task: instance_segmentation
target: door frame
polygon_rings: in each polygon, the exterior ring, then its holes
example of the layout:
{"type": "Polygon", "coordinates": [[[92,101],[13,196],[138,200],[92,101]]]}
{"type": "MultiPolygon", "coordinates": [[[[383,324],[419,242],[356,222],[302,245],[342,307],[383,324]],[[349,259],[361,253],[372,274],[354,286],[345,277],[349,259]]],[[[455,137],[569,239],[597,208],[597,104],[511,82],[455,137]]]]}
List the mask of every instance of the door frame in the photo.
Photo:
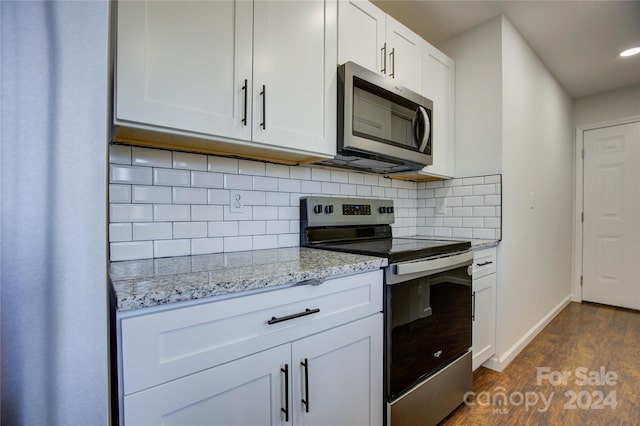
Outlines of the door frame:
{"type": "Polygon", "coordinates": [[[574,208],[574,254],[573,283],[573,295],[572,300],[578,302],[582,302],[583,249],[583,231],[582,214],[584,210],[584,160],[582,156],[584,145],[584,132],[601,128],[610,127],[638,122],[640,122],[640,116],[632,116],[626,118],[591,124],[576,127],[575,140],[575,175],[574,179],[575,185],[574,208]]]}

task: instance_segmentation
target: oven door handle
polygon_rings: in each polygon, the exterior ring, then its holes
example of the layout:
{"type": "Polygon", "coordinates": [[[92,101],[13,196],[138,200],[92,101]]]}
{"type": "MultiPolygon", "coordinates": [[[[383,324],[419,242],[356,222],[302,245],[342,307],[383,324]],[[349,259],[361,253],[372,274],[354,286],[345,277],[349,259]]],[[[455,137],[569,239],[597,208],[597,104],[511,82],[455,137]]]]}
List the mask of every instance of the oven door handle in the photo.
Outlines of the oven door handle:
{"type": "Polygon", "coordinates": [[[416,273],[426,273],[431,271],[440,270],[444,268],[450,268],[452,269],[467,264],[473,260],[473,252],[471,251],[459,254],[435,259],[402,263],[395,265],[395,275],[402,275],[416,273]]]}

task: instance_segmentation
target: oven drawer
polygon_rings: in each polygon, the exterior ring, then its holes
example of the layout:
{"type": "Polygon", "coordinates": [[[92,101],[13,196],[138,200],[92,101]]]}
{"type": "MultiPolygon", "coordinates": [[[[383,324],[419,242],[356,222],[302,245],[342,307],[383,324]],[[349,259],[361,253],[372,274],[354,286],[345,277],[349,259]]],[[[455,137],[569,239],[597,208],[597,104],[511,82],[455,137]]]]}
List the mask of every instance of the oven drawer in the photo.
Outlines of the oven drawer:
{"type": "Polygon", "coordinates": [[[493,247],[485,249],[479,250],[474,252],[473,274],[473,278],[479,278],[496,272],[496,256],[497,252],[496,247],[493,247]]]}
{"type": "Polygon", "coordinates": [[[276,290],[127,318],[121,321],[123,390],[126,395],[254,353],[364,317],[382,310],[382,270],[330,279],[319,285],[299,285],[276,290]]]}

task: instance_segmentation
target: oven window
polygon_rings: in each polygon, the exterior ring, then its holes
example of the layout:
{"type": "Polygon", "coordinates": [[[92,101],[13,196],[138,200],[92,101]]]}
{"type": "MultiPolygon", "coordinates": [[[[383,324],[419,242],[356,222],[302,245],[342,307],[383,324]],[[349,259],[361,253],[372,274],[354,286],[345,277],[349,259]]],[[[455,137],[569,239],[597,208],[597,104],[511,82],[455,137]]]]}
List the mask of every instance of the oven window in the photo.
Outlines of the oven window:
{"type": "Polygon", "coordinates": [[[468,351],[471,345],[472,315],[471,277],[467,274],[467,265],[426,277],[386,286],[387,332],[388,396],[392,400],[468,351]]]}

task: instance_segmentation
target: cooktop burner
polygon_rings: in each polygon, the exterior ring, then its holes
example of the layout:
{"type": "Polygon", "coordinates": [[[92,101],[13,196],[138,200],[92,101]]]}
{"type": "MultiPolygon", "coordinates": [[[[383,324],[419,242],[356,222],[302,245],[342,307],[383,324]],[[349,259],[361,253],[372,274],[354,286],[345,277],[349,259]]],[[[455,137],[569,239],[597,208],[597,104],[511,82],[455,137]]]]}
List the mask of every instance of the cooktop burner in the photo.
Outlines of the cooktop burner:
{"type": "Polygon", "coordinates": [[[390,262],[395,262],[404,261],[428,257],[459,251],[469,250],[471,244],[467,241],[453,241],[432,239],[414,238],[389,238],[385,239],[324,243],[312,246],[316,248],[360,254],[384,257],[388,258],[390,262]]]}

